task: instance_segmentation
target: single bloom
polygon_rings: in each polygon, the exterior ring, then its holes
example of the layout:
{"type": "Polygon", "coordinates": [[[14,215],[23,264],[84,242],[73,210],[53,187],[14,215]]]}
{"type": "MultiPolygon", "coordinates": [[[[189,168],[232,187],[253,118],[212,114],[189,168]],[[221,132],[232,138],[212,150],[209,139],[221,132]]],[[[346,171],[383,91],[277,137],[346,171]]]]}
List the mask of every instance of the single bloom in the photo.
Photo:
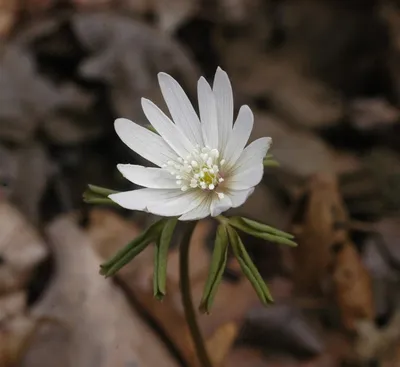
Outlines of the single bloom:
{"type": "Polygon", "coordinates": [[[125,118],[120,118],[115,121],[115,129],[121,140],[131,149],[158,167],[149,167],[127,164],[120,164],[116,167],[127,180],[145,188],[113,194],[108,197],[125,209],[145,211],[162,216],[179,216],[179,220],[195,220],[210,216],[216,216],[232,207],[237,207],[243,204],[263,177],[263,161],[271,143],[271,138],[267,137],[258,139],[246,146],[253,127],[253,113],[247,105],[241,107],[233,125],[233,96],[231,84],[226,73],[219,67],[216,72],[212,88],[202,76],[198,82],[198,93],[199,117],[179,83],[166,73],[158,73],[158,79],[162,93],[169,110],[172,120],[148,99],[142,98],[142,108],[147,118],[158,134],[151,131],[125,118]]]}

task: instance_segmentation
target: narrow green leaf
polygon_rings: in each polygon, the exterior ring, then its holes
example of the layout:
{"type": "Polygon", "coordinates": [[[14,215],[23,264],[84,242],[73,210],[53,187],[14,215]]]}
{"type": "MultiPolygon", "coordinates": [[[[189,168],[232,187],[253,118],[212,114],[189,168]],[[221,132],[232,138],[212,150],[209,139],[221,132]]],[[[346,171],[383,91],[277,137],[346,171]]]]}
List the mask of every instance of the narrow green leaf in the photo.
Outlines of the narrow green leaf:
{"type": "Polygon", "coordinates": [[[117,271],[139,253],[151,242],[156,240],[160,233],[165,223],[165,219],[164,218],[152,224],[152,225],[124,247],[117,252],[113,257],[101,265],[100,266],[100,273],[103,275],[109,276],[113,274],[117,271]],[[121,266],[116,270],[116,265],[121,266]]]}
{"type": "Polygon", "coordinates": [[[101,196],[108,197],[108,195],[114,194],[119,192],[111,189],[105,188],[102,187],[89,184],[88,187],[91,192],[101,196]]]}
{"type": "Polygon", "coordinates": [[[242,259],[239,258],[237,259],[242,270],[245,275],[248,279],[252,285],[260,300],[264,305],[266,305],[272,301],[268,300],[260,285],[252,272],[242,259]]]}
{"type": "Polygon", "coordinates": [[[116,273],[124,266],[127,264],[134,258],[139,254],[152,242],[147,239],[139,243],[128,252],[121,258],[110,266],[111,267],[106,268],[102,267],[100,273],[106,277],[108,277],[112,276],[116,273]]]}
{"type": "Polygon", "coordinates": [[[157,299],[161,300],[165,296],[166,292],[167,265],[168,255],[168,251],[171,241],[177,222],[177,218],[173,218],[167,220],[156,243],[155,248],[154,277],[153,275],[153,289],[154,295],[157,299]]]}
{"type": "Polygon", "coordinates": [[[279,167],[280,165],[278,161],[268,158],[269,159],[264,159],[263,161],[263,165],[266,167],[279,167]]]}
{"type": "Polygon", "coordinates": [[[289,239],[294,237],[293,236],[285,232],[277,230],[272,227],[267,226],[263,227],[265,225],[252,221],[254,226],[255,222],[258,228],[251,227],[250,225],[243,220],[244,218],[237,217],[229,218],[229,224],[238,229],[253,236],[276,243],[287,245],[292,247],[296,247],[297,243],[289,239]],[[273,233],[264,232],[261,228],[270,230],[273,233]]]}
{"type": "Polygon", "coordinates": [[[241,217],[232,217],[231,219],[235,222],[240,222],[244,225],[246,225],[251,228],[255,230],[257,230],[261,232],[265,232],[278,236],[290,239],[293,239],[294,237],[293,235],[275,228],[253,220],[247,218],[241,217]]]}
{"type": "Polygon", "coordinates": [[[242,270],[253,286],[262,303],[266,304],[274,301],[270,293],[268,288],[253,262],[248,254],[246,249],[237,233],[232,227],[228,227],[228,233],[231,246],[234,254],[238,261],[240,265],[242,270]]]}
{"type": "Polygon", "coordinates": [[[98,205],[107,205],[118,206],[118,204],[111,200],[111,199],[103,197],[84,197],[83,199],[85,203],[89,204],[98,205]]]}
{"type": "Polygon", "coordinates": [[[221,283],[224,270],[226,266],[228,254],[228,238],[226,226],[222,224],[217,228],[216,238],[209,271],[206,283],[204,289],[201,302],[199,308],[201,312],[205,313],[209,313],[219,285],[221,283]]]}

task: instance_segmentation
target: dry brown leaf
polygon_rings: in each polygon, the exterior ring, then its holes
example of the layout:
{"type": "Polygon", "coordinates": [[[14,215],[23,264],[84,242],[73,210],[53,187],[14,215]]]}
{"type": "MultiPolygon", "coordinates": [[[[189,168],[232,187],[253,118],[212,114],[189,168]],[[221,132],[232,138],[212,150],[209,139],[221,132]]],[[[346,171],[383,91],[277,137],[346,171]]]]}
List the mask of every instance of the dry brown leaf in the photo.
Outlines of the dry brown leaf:
{"type": "Polygon", "coordinates": [[[102,81],[109,85],[111,101],[116,115],[134,119],[139,123],[147,123],[140,104],[141,97],[156,98],[155,103],[162,98],[156,79],[156,71],[163,71],[171,73],[182,81],[188,91],[193,93],[199,72],[194,63],[180,45],[167,35],[159,32],[142,23],[115,14],[98,12],[76,14],[71,20],[72,27],[82,45],[92,55],[80,64],[80,73],[84,78],[102,81]]]}
{"type": "Polygon", "coordinates": [[[294,282],[299,293],[311,295],[327,295],[331,293],[328,285],[333,284],[333,294],[342,316],[342,322],[347,329],[354,329],[356,321],[365,319],[370,321],[374,316],[374,310],[371,279],[354,246],[350,241],[344,225],[348,222],[348,218],[343,201],[340,195],[337,182],[334,176],[324,175],[317,175],[311,178],[307,189],[299,203],[295,214],[293,231],[300,246],[293,251],[294,260],[294,282]]]}
{"type": "Polygon", "coordinates": [[[120,291],[113,285],[111,280],[106,280],[97,273],[100,260],[94,252],[88,238],[71,218],[65,217],[58,219],[49,226],[46,231],[53,250],[57,268],[55,278],[42,299],[32,310],[32,314],[37,318],[57,319],[57,323],[48,323],[39,329],[25,354],[22,366],[38,366],[42,367],[59,365],[79,367],[114,367],[132,365],[140,367],[155,367],[161,365],[171,367],[177,365],[154,333],[141,321],[140,316],[133,311],[120,291]]]}
{"type": "Polygon", "coordinates": [[[35,143],[25,145],[18,150],[18,166],[17,177],[13,185],[12,190],[11,200],[30,222],[37,225],[40,221],[39,206],[49,179],[53,172],[52,165],[43,145],[35,143]]]}
{"type": "Polygon", "coordinates": [[[372,322],[367,320],[357,323],[357,338],[355,348],[356,357],[363,362],[375,359],[379,361],[386,367],[397,366],[400,361],[400,356],[398,352],[400,344],[400,312],[397,311],[388,324],[383,328],[379,328],[372,322]]]}
{"type": "MultiPolygon", "coordinates": [[[[175,249],[169,254],[167,277],[167,294],[162,303],[153,298],[152,280],[153,272],[153,248],[150,247],[121,270],[117,275],[134,297],[160,326],[190,366],[198,366],[192,342],[183,313],[179,283],[178,265],[179,261],[179,251],[175,249]]],[[[199,323],[210,349],[211,359],[219,366],[236,337],[236,330],[240,325],[244,314],[250,306],[258,303],[257,298],[246,278],[241,280],[236,285],[223,281],[216,296],[211,315],[202,315],[198,313],[199,323]],[[233,305],[230,299],[236,299],[233,305]]],[[[118,217],[111,212],[97,209],[92,212],[92,217],[89,233],[91,237],[95,239],[95,245],[104,254],[109,251],[114,252],[132,238],[132,234],[137,230],[132,224],[118,217]],[[117,232],[113,229],[118,228],[117,232]]],[[[208,270],[210,258],[210,254],[205,247],[205,242],[211,229],[209,221],[199,222],[195,231],[191,245],[190,256],[190,266],[193,300],[195,305],[199,304],[208,270]]]]}
{"type": "Polygon", "coordinates": [[[249,311],[246,317],[242,339],[252,346],[257,346],[263,351],[270,355],[275,355],[284,354],[292,357],[309,358],[317,356],[321,354],[325,347],[322,333],[310,321],[306,316],[293,302],[293,299],[285,303],[277,303],[268,307],[256,307],[249,311]]]}
{"type": "Polygon", "coordinates": [[[1,138],[17,143],[21,143],[30,139],[38,127],[41,121],[59,102],[59,95],[54,87],[40,76],[35,70],[32,55],[23,48],[15,45],[9,45],[0,55],[0,100],[0,122],[1,126],[0,133],[1,138]]]}
{"type": "Polygon", "coordinates": [[[11,293],[4,296],[0,297],[0,324],[9,318],[24,313],[26,305],[26,294],[23,290],[18,292],[11,293]]]}
{"type": "Polygon", "coordinates": [[[26,220],[17,209],[5,201],[0,201],[0,255],[3,261],[0,265],[0,294],[10,292],[21,288],[25,286],[34,268],[47,254],[48,250],[36,231],[26,220]]]}
{"type": "Polygon", "coordinates": [[[2,40],[8,36],[17,19],[19,8],[20,3],[16,0],[1,0],[0,3],[0,40],[2,40]]]}
{"type": "Polygon", "coordinates": [[[32,319],[22,315],[18,315],[2,323],[0,330],[0,367],[13,367],[17,366],[23,352],[27,339],[34,329],[35,323],[32,319]]]}
{"type": "Polygon", "coordinates": [[[183,23],[197,12],[199,8],[199,0],[155,0],[154,3],[155,11],[157,15],[158,23],[160,30],[171,34],[183,23]]]}
{"type": "Polygon", "coordinates": [[[333,265],[333,280],[334,296],[341,313],[342,324],[349,330],[354,330],[358,320],[373,320],[375,313],[373,298],[371,279],[369,274],[361,260],[359,255],[354,245],[349,241],[345,241],[337,251],[333,265]]]}
{"type": "Polygon", "coordinates": [[[251,367],[272,367],[268,360],[263,356],[261,352],[248,348],[243,347],[239,347],[232,350],[227,359],[223,367],[244,367],[242,366],[251,367]]]}
{"type": "Polygon", "coordinates": [[[334,173],[340,174],[346,172],[353,171],[360,167],[360,162],[354,155],[338,152],[333,150],[320,138],[316,135],[301,129],[291,127],[283,120],[277,118],[273,115],[255,111],[255,124],[252,132],[251,139],[267,136],[272,137],[273,141],[270,152],[273,154],[275,159],[279,162],[280,166],[277,170],[284,171],[301,178],[307,178],[309,175],[321,172],[334,173]]]}
{"type": "Polygon", "coordinates": [[[293,255],[295,260],[294,269],[294,280],[297,292],[301,293],[318,295],[324,293],[324,285],[329,275],[329,266],[332,262],[332,246],[336,243],[340,243],[347,239],[347,234],[345,230],[338,230],[334,227],[336,223],[346,223],[348,219],[342,199],[339,193],[336,179],[332,176],[328,175],[319,174],[310,178],[308,185],[297,205],[294,216],[293,231],[299,246],[293,250],[293,255]]]}
{"type": "Polygon", "coordinates": [[[369,130],[389,127],[398,122],[400,115],[399,109],[392,105],[386,100],[382,98],[371,98],[367,99],[357,99],[352,102],[350,113],[351,113],[350,118],[355,127],[361,130],[369,130]]]}

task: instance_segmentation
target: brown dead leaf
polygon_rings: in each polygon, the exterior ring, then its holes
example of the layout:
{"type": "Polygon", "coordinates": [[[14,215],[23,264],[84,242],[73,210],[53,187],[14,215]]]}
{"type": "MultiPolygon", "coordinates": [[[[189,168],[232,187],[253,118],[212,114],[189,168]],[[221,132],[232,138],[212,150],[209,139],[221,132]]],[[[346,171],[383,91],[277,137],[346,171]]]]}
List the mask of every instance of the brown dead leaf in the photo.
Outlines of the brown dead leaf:
{"type": "Polygon", "coordinates": [[[333,265],[333,286],[335,299],[340,310],[343,324],[348,330],[354,330],[358,320],[373,320],[375,315],[371,279],[369,274],[361,260],[359,255],[355,247],[351,242],[348,241],[343,243],[337,251],[333,265]]]}
{"type": "Polygon", "coordinates": [[[87,236],[82,232],[71,218],[62,217],[58,219],[47,228],[47,233],[55,258],[57,269],[54,280],[42,299],[32,310],[32,314],[37,318],[57,319],[57,323],[44,325],[40,327],[25,354],[22,366],[38,366],[42,367],[60,365],[79,367],[101,366],[114,367],[131,365],[142,366],[176,366],[175,362],[158,339],[131,308],[119,290],[113,285],[111,280],[106,280],[98,274],[99,259],[94,252],[87,236]]]}
{"type": "Polygon", "coordinates": [[[370,98],[368,99],[359,99],[352,102],[350,113],[351,114],[350,118],[355,127],[362,130],[368,130],[384,128],[393,125],[399,120],[400,114],[399,109],[392,105],[387,100],[380,98],[370,98]]]}
{"type": "Polygon", "coordinates": [[[192,16],[198,11],[200,3],[199,0],[155,0],[154,3],[155,11],[157,15],[158,25],[161,31],[173,34],[179,26],[192,16]]]}
{"type": "MultiPolygon", "coordinates": [[[[153,272],[153,248],[151,246],[121,270],[117,275],[132,295],[143,307],[158,324],[173,343],[190,366],[199,367],[191,339],[184,316],[179,287],[179,276],[178,272],[179,254],[179,249],[172,250],[169,256],[167,274],[167,294],[162,303],[153,298],[152,280],[153,272]]],[[[235,285],[223,280],[216,296],[211,315],[205,315],[197,314],[199,322],[209,348],[210,356],[217,366],[221,363],[232,344],[235,338],[237,329],[241,324],[245,312],[252,305],[257,304],[257,298],[247,280],[242,278],[235,285]],[[232,305],[231,299],[236,299],[232,305]]],[[[111,212],[105,210],[101,211],[96,209],[92,212],[89,230],[90,237],[95,238],[95,246],[102,249],[102,253],[109,251],[114,252],[132,238],[135,231],[134,226],[111,212]]],[[[210,254],[205,247],[205,242],[211,229],[211,222],[205,221],[199,223],[195,231],[191,245],[190,256],[190,273],[192,284],[192,292],[194,304],[199,305],[208,270],[210,258],[210,254]]]]}
{"type": "Polygon", "coordinates": [[[26,294],[23,290],[18,292],[11,293],[4,296],[0,297],[0,324],[9,318],[24,313],[26,305],[26,294]]]}
{"type": "Polygon", "coordinates": [[[263,357],[262,353],[256,350],[249,348],[239,347],[232,350],[227,359],[223,367],[244,367],[242,366],[251,367],[271,367],[270,363],[263,357]]]}
{"type": "Polygon", "coordinates": [[[9,45],[0,55],[0,100],[0,138],[17,143],[21,143],[30,139],[38,127],[41,121],[58,103],[59,96],[55,88],[38,74],[36,72],[31,54],[22,48],[15,45],[9,45]]]}
{"type": "Polygon", "coordinates": [[[337,152],[328,147],[326,143],[319,137],[309,132],[299,129],[291,127],[283,120],[279,119],[272,115],[263,113],[259,111],[255,111],[255,123],[251,138],[254,139],[265,136],[270,136],[273,140],[270,152],[273,154],[275,159],[279,162],[280,166],[277,171],[282,170],[298,177],[305,178],[312,174],[323,172],[340,174],[345,172],[352,171],[360,167],[360,162],[354,155],[337,152]]]}
{"type": "Polygon", "coordinates": [[[286,303],[277,304],[266,307],[256,307],[250,310],[246,316],[246,321],[243,329],[242,338],[249,344],[253,346],[258,346],[262,351],[266,351],[270,355],[276,355],[283,354],[294,357],[305,358],[310,358],[321,354],[324,349],[324,342],[320,332],[312,324],[297,306],[286,303]]]}
{"type": "Polygon", "coordinates": [[[346,231],[336,229],[334,224],[347,222],[347,214],[344,208],[344,204],[338,190],[337,182],[334,176],[319,174],[310,178],[308,185],[297,205],[294,215],[293,232],[299,245],[293,252],[295,262],[294,267],[294,281],[297,292],[308,294],[324,294],[324,285],[329,275],[329,266],[332,261],[332,246],[336,243],[341,243],[347,239],[347,235],[346,231]]]}
{"type": "Polygon", "coordinates": [[[19,2],[16,0],[1,0],[0,3],[0,40],[5,39],[9,34],[17,19],[19,8],[19,2]]]}
{"type": "Polygon", "coordinates": [[[0,367],[13,367],[17,366],[26,343],[27,339],[34,328],[35,323],[34,320],[23,315],[19,315],[9,319],[1,324],[0,329],[0,367]]]}
{"type": "Polygon", "coordinates": [[[35,230],[15,208],[5,201],[0,201],[0,255],[3,261],[0,265],[0,294],[6,293],[20,289],[24,287],[29,279],[33,269],[47,254],[47,248],[35,230]]]}
{"type": "Polygon", "coordinates": [[[40,222],[39,205],[50,177],[53,172],[52,165],[43,145],[35,143],[25,145],[18,150],[18,165],[17,178],[13,184],[12,191],[11,200],[32,224],[37,224],[40,222]]]}
{"type": "Polygon", "coordinates": [[[349,239],[347,231],[342,224],[348,223],[348,216],[341,197],[339,191],[335,177],[326,175],[316,175],[310,179],[309,185],[299,202],[294,218],[293,232],[300,246],[293,251],[294,261],[294,281],[298,292],[310,295],[331,295],[329,284],[333,284],[333,295],[340,310],[344,326],[349,329],[354,329],[356,321],[365,319],[369,320],[373,318],[375,313],[373,302],[371,279],[356,249],[349,239]]]}
{"type": "Polygon", "coordinates": [[[102,81],[109,85],[111,101],[117,115],[134,119],[138,122],[147,123],[141,108],[140,101],[142,96],[160,99],[161,95],[156,80],[156,71],[163,71],[171,73],[182,81],[190,92],[194,92],[195,87],[199,73],[194,63],[180,45],[169,37],[143,24],[116,14],[96,12],[98,13],[83,13],[75,15],[71,20],[72,27],[82,45],[92,55],[80,65],[80,73],[84,78],[102,81]]]}
{"type": "Polygon", "coordinates": [[[379,328],[372,322],[367,320],[357,323],[357,338],[355,346],[356,357],[362,362],[368,361],[372,359],[379,360],[382,364],[382,366],[397,366],[399,359],[398,351],[400,344],[400,313],[398,310],[388,324],[383,328],[379,328]]]}

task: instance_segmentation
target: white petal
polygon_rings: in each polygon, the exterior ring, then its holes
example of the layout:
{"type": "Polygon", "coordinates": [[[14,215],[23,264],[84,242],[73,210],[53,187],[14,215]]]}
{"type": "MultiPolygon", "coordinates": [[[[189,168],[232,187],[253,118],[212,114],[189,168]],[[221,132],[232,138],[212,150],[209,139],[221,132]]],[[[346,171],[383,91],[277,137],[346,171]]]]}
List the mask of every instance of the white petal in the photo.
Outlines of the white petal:
{"type": "Polygon", "coordinates": [[[114,125],[117,133],[121,140],[131,149],[144,158],[157,165],[161,166],[169,160],[173,160],[176,159],[176,154],[164,140],[160,136],[137,124],[125,118],[120,118],[115,121],[114,125]]]}
{"type": "Polygon", "coordinates": [[[117,167],[123,176],[131,182],[135,184],[149,188],[163,188],[168,189],[179,188],[176,182],[176,178],[167,171],[160,168],[146,167],[138,165],[124,164],[118,164],[117,167]]]}
{"type": "Polygon", "coordinates": [[[220,199],[215,195],[212,200],[210,208],[211,214],[214,217],[219,215],[223,212],[227,210],[232,207],[232,202],[229,196],[225,195],[224,198],[220,199]]]}
{"type": "Polygon", "coordinates": [[[152,102],[148,99],[142,98],[141,102],[143,110],[148,120],[161,136],[170,146],[176,153],[182,157],[185,157],[193,151],[195,147],[188,139],[167,116],[152,102]]]}
{"type": "Polygon", "coordinates": [[[189,99],[177,81],[169,75],[165,73],[159,73],[158,78],[161,90],[166,103],[173,119],[175,123],[193,144],[198,144],[202,146],[203,142],[200,121],[189,99]]]}
{"type": "Polygon", "coordinates": [[[158,189],[144,188],[146,189],[141,189],[118,193],[109,195],[109,198],[122,207],[128,209],[133,210],[146,211],[158,215],[170,216],[179,215],[184,213],[192,208],[196,205],[194,202],[191,208],[186,205],[179,208],[173,204],[177,202],[180,204],[183,202],[187,203],[194,201],[194,197],[187,192],[183,192],[179,189],[158,189]]]}
{"type": "Polygon", "coordinates": [[[170,193],[179,194],[181,190],[161,189],[152,189],[146,188],[144,189],[140,189],[112,194],[108,196],[111,200],[115,202],[122,207],[127,209],[134,210],[147,211],[147,208],[150,203],[155,200],[162,201],[166,201],[170,196],[166,196],[167,192],[170,195],[172,194],[170,193]]]}
{"type": "Polygon", "coordinates": [[[246,104],[240,108],[238,115],[228,142],[225,149],[224,155],[223,155],[226,161],[226,166],[231,167],[237,160],[241,154],[250,136],[253,126],[254,117],[252,111],[246,104]]]}
{"type": "Polygon", "coordinates": [[[226,145],[232,128],[233,120],[233,94],[231,84],[227,73],[218,66],[215,76],[213,86],[213,91],[216,99],[218,114],[219,143],[219,147],[220,151],[224,151],[226,145]]]}
{"type": "Polygon", "coordinates": [[[257,185],[261,180],[263,176],[264,171],[264,167],[263,163],[259,163],[252,166],[247,169],[243,170],[239,170],[234,173],[227,181],[227,186],[229,189],[238,190],[248,189],[253,187],[257,185]]]}
{"type": "Polygon", "coordinates": [[[202,219],[210,215],[210,207],[212,199],[211,195],[210,195],[206,197],[205,197],[201,203],[197,206],[191,210],[187,212],[180,217],[178,219],[182,221],[197,220],[202,219]]]}
{"type": "Polygon", "coordinates": [[[232,207],[235,208],[241,206],[248,198],[254,191],[254,187],[249,189],[243,190],[230,190],[227,194],[230,198],[232,202],[232,207]]]}
{"type": "Polygon", "coordinates": [[[202,126],[203,135],[205,144],[213,148],[218,148],[218,121],[217,108],[215,98],[210,86],[203,76],[198,80],[198,97],[199,109],[202,126]]]}
{"type": "Polygon", "coordinates": [[[243,151],[239,158],[230,170],[229,174],[237,174],[241,171],[243,171],[255,166],[258,164],[262,163],[264,158],[267,153],[270,146],[272,142],[272,139],[268,137],[263,137],[265,138],[260,138],[256,140],[247,146],[243,151]]]}
{"type": "Polygon", "coordinates": [[[154,214],[165,216],[178,216],[183,214],[191,210],[196,207],[201,203],[204,198],[203,192],[199,190],[194,190],[190,191],[185,191],[187,192],[180,191],[180,195],[166,201],[155,202],[151,203],[148,207],[148,211],[154,214]]]}

